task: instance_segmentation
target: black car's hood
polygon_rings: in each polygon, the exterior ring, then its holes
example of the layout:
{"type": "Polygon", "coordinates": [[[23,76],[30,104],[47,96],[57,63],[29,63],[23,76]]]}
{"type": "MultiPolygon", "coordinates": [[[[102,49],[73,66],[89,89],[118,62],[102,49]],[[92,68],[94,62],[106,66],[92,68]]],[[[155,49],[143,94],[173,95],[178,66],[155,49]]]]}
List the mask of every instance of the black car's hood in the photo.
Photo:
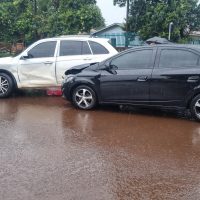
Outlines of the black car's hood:
{"type": "Polygon", "coordinates": [[[65,72],[65,75],[73,74],[77,74],[81,72],[83,70],[87,68],[91,68],[89,69],[93,70],[97,69],[98,65],[98,63],[91,63],[87,64],[84,64],[76,66],[75,66],[71,68],[65,72]]]}

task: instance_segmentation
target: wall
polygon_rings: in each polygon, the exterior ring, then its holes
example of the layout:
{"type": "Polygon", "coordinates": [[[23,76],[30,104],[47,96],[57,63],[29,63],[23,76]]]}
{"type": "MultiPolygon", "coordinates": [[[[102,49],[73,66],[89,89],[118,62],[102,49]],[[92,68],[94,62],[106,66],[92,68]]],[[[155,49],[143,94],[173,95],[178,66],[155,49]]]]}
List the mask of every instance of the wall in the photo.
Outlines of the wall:
{"type": "MultiPolygon", "coordinates": [[[[121,28],[123,27],[118,26],[114,26],[112,27],[111,27],[102,31],[98,32],[99,33],[95,33],[92,35],[98,37],[103,38],[107,38],[111,40],[112,44],[114,43],[114,39],[116,43],[116,46],[114,45],[112,45],[119,48],[122,48],[126,46],[126,35],[127,33],[121,28]]],[[[138,36],[136,36],[134,40],[130,41],[129,42],[129,47],[141,45],[141,41],[140,41],[138,36]]],[[[132,34],[133,33],[128,33],[128,35],[132,34]]]]}

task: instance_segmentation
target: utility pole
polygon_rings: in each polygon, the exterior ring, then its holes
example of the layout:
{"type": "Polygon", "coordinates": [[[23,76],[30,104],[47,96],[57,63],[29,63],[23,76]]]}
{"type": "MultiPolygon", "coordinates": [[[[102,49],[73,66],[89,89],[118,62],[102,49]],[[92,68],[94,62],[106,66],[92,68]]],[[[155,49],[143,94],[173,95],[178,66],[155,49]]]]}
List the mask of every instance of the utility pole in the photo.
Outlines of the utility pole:
{"type": "Polygon", "coordinates": [[[129,14],[130,4],[130,0],[127,0],[127,5],[126,18],[126,29],[127,33],[129,30],[128,24],[129,18],[129,14]]]}
{"type": "Polygon", "coordinates": [[[126,17],[126,28],[125,43],[125,47],[128,47],[128,42],[129,44],[128,39],[129,26],[128,22],[129,24],[129,16],[130,4],[130,0],[127,0],[127,4],[126,17]]]}
{"type": "MultiPolygon", "coordinates": [[[[38,15],[37,14],[37,0],[34,0],[33,5],[34,3],[34,16],[38,15]]],[[[36,26],[34,32],[35,36],[35,40],[39,39],[38,38],[38,33],[37,28],[36,26]]]]}
{"type": "Polygon", "coordinates": [[[170,22],[169,27],[169,32],[168,39],[170,42],[171,38],[171,34],[172,30],[173,22],[170,22]]]}

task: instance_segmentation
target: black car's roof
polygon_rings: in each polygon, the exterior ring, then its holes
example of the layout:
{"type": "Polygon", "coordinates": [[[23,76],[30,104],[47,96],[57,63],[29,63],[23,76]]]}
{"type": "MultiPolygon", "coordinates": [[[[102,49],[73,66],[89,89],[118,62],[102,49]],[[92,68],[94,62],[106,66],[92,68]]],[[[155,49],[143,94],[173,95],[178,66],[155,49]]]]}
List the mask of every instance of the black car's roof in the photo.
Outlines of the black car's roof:
{"type": "Polygon", "coordinates": [[[174,48],[178,47],[179,48],[184,48],[182,47],[192,49],[199,51],[200,51],[200,45],[183,44],[175,44],[171,43],[173,44],[161,44],[151,45],[139,46],[133,47],[129,49],[125,50],[127,51],[131,51],[135,49],[151,48],[164,47],[170,47],[174,48]]]}
{"type": "Polygon", "coordinates": [[[102,62],[102,63],[106,63],[108,61],[112,58],[114,57],[118,57],[119,55],[133,51],[139,49],[137,50],[146,49],[144,48],[148,49],[152,48],[153,49],[160,47],[166,47],[177,48],[175,47],[180,48],[187,48],[192,50],[196,50],[196,51],[200,52],[200,45],[183,44],[177,44],[173,43],[171,44],[159,44],[151,45],[137,46],[130,48],[121,52],[119,52],[119,54],[113,56],[103,61],[102,62]]]}

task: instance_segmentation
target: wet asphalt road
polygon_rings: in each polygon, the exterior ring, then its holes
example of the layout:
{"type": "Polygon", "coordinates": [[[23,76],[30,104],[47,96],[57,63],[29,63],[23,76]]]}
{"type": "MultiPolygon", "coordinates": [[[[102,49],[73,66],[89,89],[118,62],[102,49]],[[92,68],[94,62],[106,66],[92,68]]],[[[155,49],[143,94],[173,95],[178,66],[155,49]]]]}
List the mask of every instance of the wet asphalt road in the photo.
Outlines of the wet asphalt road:
{"type": "Polygon", "coordinates": [[[101,107],[93,111],[82,111],[74,109],[71,104],[58,97],[24,97],[20,97],[0,100],[0,200],[104,200],[165,199],[183,199],[196,200],[200,199],[200,123],[186,119],[181,119],[178,115],[165,113],[158,111],[154,112],[144,111],[121,111],[116,108],[101,107]]]}

